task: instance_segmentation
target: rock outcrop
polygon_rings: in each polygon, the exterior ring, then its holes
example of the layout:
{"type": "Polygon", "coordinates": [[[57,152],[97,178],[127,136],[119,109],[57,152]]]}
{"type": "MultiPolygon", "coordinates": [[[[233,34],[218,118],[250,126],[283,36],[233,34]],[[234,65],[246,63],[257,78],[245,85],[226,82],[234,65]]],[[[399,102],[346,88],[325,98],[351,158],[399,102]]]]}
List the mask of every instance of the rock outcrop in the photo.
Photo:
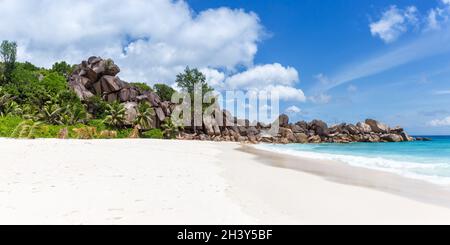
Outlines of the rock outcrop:
{"type": "MultiPolygon", "coordinates": [[[[297,143],[340,143],[363,142],[398,142],[415,140],[406,133],[403,128],[399,127],[392,128],[376,120],[368,119],[355,125],[345,123],[329,126],[324,121],[316,120],[309,122],[302,121],[291,123],[288,116],[284,114],[280,115],[276,121],[280,127],[278,132],[271,132],[271,124],[259,123],[252,125],[248,120],[244,120],[233,117],[228,111],[219,112],[223,117],[208,116],[203,118],[201,127],[186,127],[180,135],[179,139],[192,140],[229,141],[255,143],[259,142],[280,144],[297,143]]],[[[154,127],[159,127],[166,118],[170,117],[175,105],[168,101],[162,101],[158,95],[150,91],[145,91],[122,80],[117,75],[121,69],[111,60],[93,56],[79,64],[69,78],[69,85],[82,101],[88,102],[91,97],[99,96],[104,100],[110,102],[116,101],[123,104],[126,110],[126,124],[130,126],[136,117],[138,102],[147,102],[155,109],[154,127]]],[[[140,129],[135,128],[133,136],[137,136],[140,129]]],[[[426,138],[419,138],[416,140],[429,140],[426,138]]]]}
{"type": "Polygon", "coordinates": [[[171,102],[162,102],[158,95],[150,91],[144,91],[120,79],[117,75],[121,69],[110,59],[105,60],[99,57],[93,56],[86,61],[82,61],[81,64],[77,65],[70,77],[68,82],[70,87],[82,101],[87,101],[94,96],[100,96],[104,100],[110,102],[117,101],[124,104],[126,111],[126,124],[131,125],[137,113],[137,103],[144,101],[148,102],[154,109],[156,113],[154,120],[155,126],[159,125],[167,117],[171,114],[171,102]]]}

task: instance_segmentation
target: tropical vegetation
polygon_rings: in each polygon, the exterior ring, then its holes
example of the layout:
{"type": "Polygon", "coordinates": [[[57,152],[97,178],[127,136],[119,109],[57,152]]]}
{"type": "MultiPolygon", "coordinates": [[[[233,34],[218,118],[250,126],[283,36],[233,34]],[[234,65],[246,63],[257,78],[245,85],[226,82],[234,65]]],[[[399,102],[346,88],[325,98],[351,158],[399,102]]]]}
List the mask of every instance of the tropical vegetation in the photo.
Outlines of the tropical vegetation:
{"type": "MultiPolygon", "coordinates": [[[[177,126],[169,119],[161,123],[155,122],[156,114],[151,105],[147,103],[138,103],[136,118],[131,123],[126,123],[126,110],[123,105],[117,102],[108,103],[99,96],[94,96],[82,102],[76,94],[69,88],[67,80],[76,67],[64,61],[59,61],[53,64],[51,68],[38,67],[28,62],[20,62],[16,61],[17,53],[17,43],[9,41],[3,41],[0,45],[0,137],[29,138],[68,138],[91,139],[139,137],[144,138],[153,138],[157,139],[166,138],[172,139],[178,136],[182,128],[177,126]]],[[[203,94],[213,90],[207,84],[204,75],[196,69],[187,67],[185,71],[177,76],[175,83],[181,90],[194,94],[194,83],[201,83],[203,94]]],[[[150,91],[155,93],[164,101],[170,101],[176,91],[171,87],[163,83],[157,83],[152,87],[144,83],[137,82],[130,84],[144,91],[150,91]]]]}

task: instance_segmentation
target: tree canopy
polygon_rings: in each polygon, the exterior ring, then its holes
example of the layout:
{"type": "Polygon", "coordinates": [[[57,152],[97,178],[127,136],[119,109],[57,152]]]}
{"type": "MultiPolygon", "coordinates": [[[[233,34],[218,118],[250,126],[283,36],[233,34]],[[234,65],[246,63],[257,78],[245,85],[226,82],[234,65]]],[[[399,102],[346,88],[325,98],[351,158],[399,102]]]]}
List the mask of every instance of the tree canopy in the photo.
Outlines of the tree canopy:
{"type": "Polygon", "coordinates": [[[195,91],[194,90],[196,83],[202,90],[202,95],[204,95],[209,92],[213,91],[213,87],[212,89],[206,82],[206,78],[205,75],[201,73],[198,69],[194,68],[195,69],[191,69],[187,66],[183,73],[178,74],[176,78],[176,83],[178,87],[192,95],[193,95],[195,91]]]}
{"type": "Polygon", "coordinates": [[[172,96],[176,91],[171,87],[165,84],[160,84],[160,83],[154,85],[154,90],[156,93],[162,100],[167,101],[171,101],[172,96]]]}
{"type": "Polygon", "coordinates": [[[1,43],[0,48],[0,55],[3,63],[1,71],[2,77],[3,82],[7,82],[11,81],[13,71],[14,71],[16,61],[17,49],[17,44],[14,42],[6,41],[6,40],[1,43]]]}

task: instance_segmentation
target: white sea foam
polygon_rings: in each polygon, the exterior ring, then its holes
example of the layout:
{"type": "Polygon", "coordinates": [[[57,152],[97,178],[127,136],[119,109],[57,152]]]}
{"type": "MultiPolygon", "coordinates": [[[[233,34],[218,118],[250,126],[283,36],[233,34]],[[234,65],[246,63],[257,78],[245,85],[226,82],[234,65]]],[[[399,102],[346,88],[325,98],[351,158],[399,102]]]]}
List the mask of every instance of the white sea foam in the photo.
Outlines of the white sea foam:
{"type": "Polygon", "coordinates": [[[421,163],[406,161],[401,161],[383,158],[384,157],[369,157],[357,156],[338,154],[320,153],[303,150],[284,149],[278,146],[267,144],[262,144],[255,146],[258,149],[284,154],[307,158],[323,160],[329,160],[341,162],[356,167],[362,167],[375,170],[391,172],[405,177],[422,180],[440,185],[450,185],[450,165],[446,163],[421,163]]]}

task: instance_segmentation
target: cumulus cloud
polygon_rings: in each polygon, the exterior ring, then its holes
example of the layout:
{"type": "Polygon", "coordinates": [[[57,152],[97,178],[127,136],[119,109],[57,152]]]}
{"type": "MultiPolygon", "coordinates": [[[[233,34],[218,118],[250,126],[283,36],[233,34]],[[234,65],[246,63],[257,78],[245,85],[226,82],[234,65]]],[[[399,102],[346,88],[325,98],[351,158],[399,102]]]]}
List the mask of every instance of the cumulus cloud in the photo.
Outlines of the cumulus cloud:
{"type": "Polygon", "coordinates": [[[450,0],[442,0],[443,6],[440,6],[429,10],[426,19],[426,30],[439,30],[443,27],[442,26],[449,22],[450,14],[450,0]]]}
{"type": "Polygon", "coordinates": [[[379,20],[370,24],[370,31],[373,36],[377,36],[387,43],[390,43],[396,40],[400,36],[407,31],[409,26],[417,24],[418,19],[417,15],[418,11],[416,7],[414,6],[407,7],[406,9],[400,9],[393,5],[388,10],[384,12],[379,20]]]}
{"type": "Polygon", "coordinates": [[[244,87],[247,88],[262,88],[266,86],[271,85],[278,84],[288,86],[293,85],[299,81],[299,75],[295,68],[289,67],[284,67],[280,64],[276,63],[275,64],[271,64],[256,66],[246,71],[232,76],[228,78],[226,82],[229,87],[234,88],[244,87]]]}
{"type": "Polygon", "coordinates": [[[235,89],[239,88],[241,89],[256,90],[275,93],[278,93],[281,100],[286,100],[305,101],[306,99],[303,91],[294,86],[299,82],[299,75],[296,69],[291,67],[284,67],[280,64],[276,63],[275,64],[271,64],[256,66],[245,71],[228,77],[225,81],[225,86],[230,89],[235,89]]]}
{"type": "Polygon", "coordinates": [[[450,116],[448,117],[447,117],[443,119],[436,119],[429,122],[429,125],[432,126],[437,127],[450,126],[450,116]]]}
{"type": "Polygon", "coordinates": [[[200,69],[200,71],[205,75],[206,79],[206,82],[211,86],[218,89],[223,89],[224,87],[224,82],[226,75],[222,72],[219,71],[215,69],[205,68],[200,69]]]}
{"type": "Polygon", "coordinates": [[[78,1],[62,0],[58,1],[46,0],[39,1],[27,0],[0,0],[0,39],[16,40],[19,46],[18,59],[22,61],[29,61],[40,66],[48,67],[57,61],[64,60],[74,64],[93,55],[111,58],[123,69],[120,75],[124,80],[146,82],[150,84],[155,82],[173,84],[176,75],[187,66],[199,68],[205,75],[209,84],[218,89],[272,89],[282,92],[283,99],[304,100],[303,90],[294,87],[299,80],[296,68],[285,67],[280,64],[254,65],[254,58],[258,50],[258,45],[264,34],[264,29],[257,14],[240,9],[220,8],[204,10],[198,13],[194,12],[184,0],[131,0],[126,2],[118,0],[78,1]]]}
{"type": "Polygon", "coordinates": [[[237,9],[222,8],[205,10],[197,14],[192,11],[185,1],[155,0],[144,1],[134,0],[125,2],[120,0],[78,1],[61,0],[57,1],[45,0],[41,1],[25,0],[1,0],[0,5],[0,38],[18,41],[19,47],[19,59],[27,60],[42,66],[48,66],[58,60],[66,60],[72,63],[77,63],[83,58],[93,55],[98,55],[113,58],[117,63],[125,68],[121,75],[131,80],[173,80],[173,75],[180,71],[187,65],[198,67],[221,67],[232,70],[237,65],[251,66],[257,50],[257,44],[261,37],[262,27],[256,14],[237,9]]]}

